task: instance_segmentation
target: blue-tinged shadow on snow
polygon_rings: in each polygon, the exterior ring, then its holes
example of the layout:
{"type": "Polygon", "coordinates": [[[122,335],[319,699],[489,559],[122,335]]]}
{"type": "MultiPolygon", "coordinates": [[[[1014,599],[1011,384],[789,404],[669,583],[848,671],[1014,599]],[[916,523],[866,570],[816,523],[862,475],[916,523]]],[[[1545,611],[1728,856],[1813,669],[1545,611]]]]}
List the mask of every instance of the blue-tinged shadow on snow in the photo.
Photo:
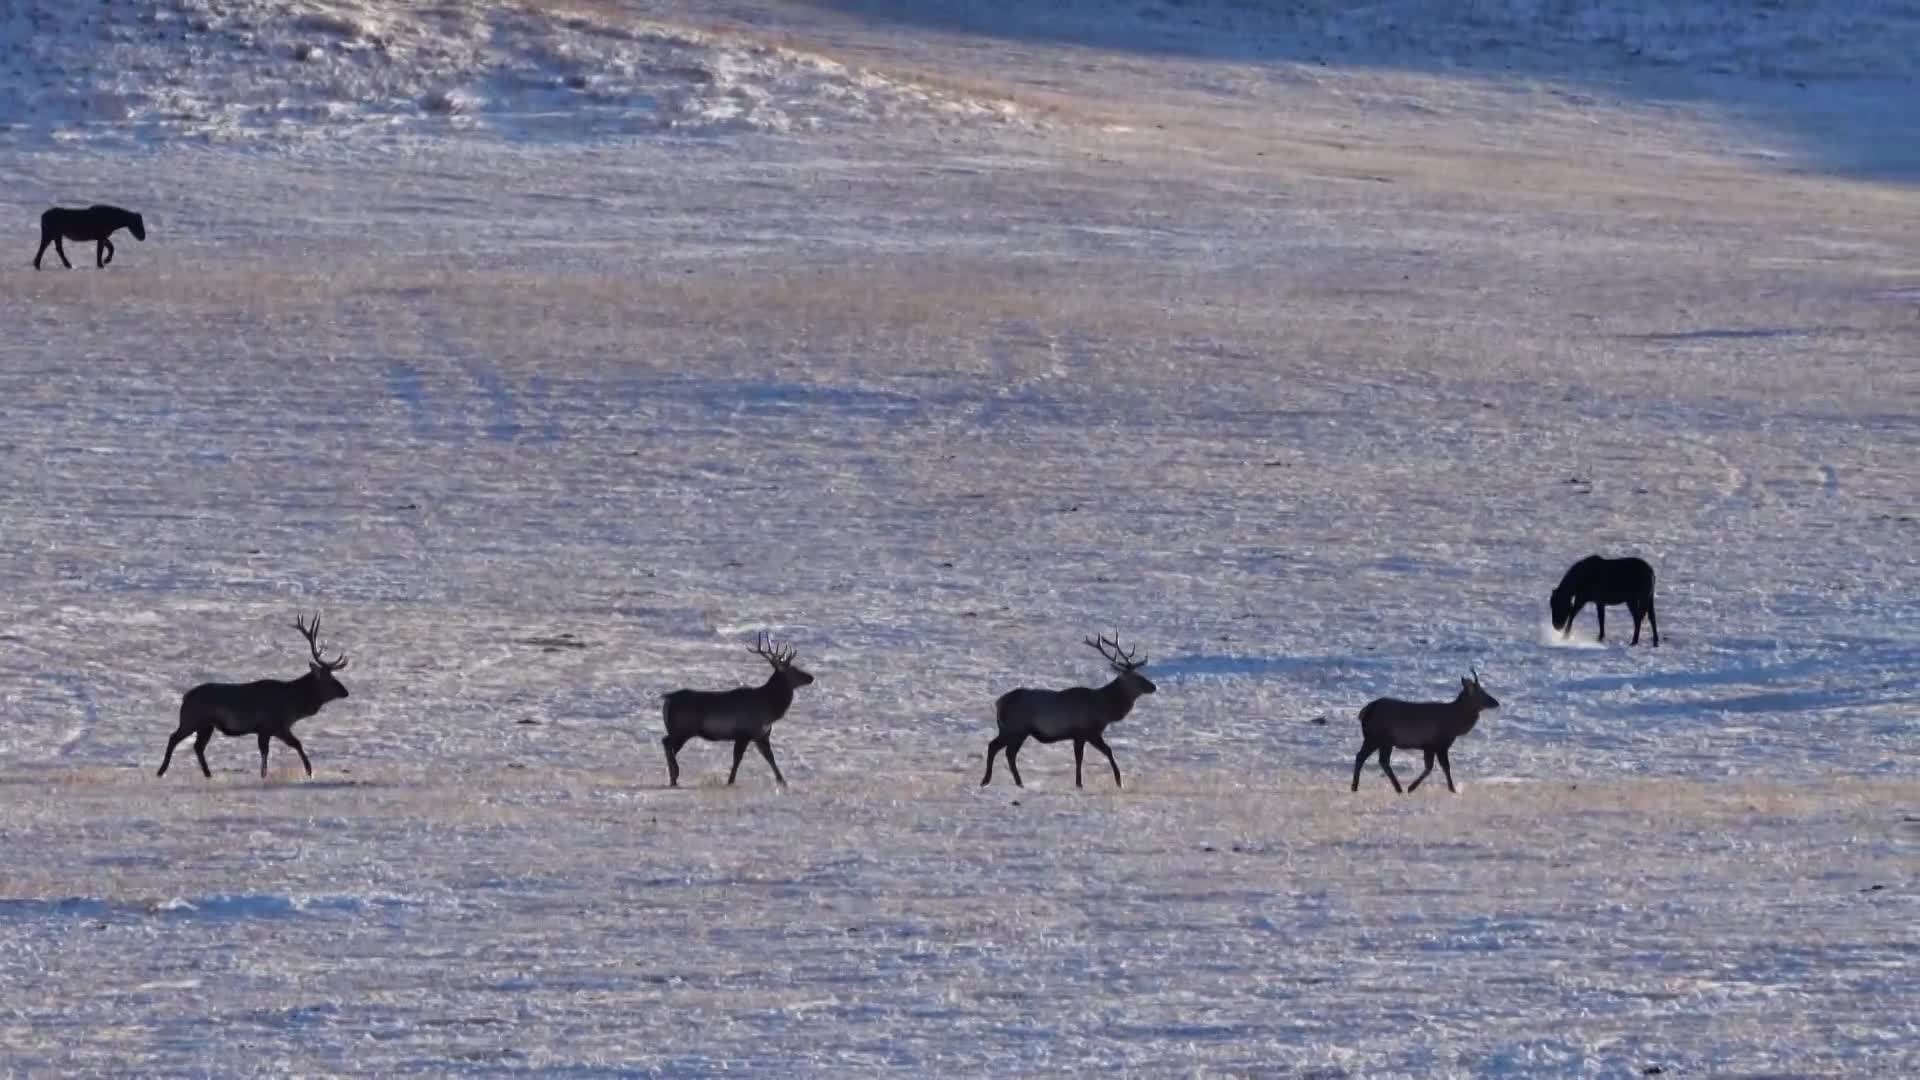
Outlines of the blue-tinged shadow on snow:
{"type": "MultiPolygon", "coordinates": [[[[1674,717],[1721,714],[1765,715],[1817,712],[1851,708],[1908,705],[1920,699],[1920,655],[1905,642],[1855,641],[1846,646],[1848,657],[1844,662],[1825,651],[1771,663],[1733,662],[1717,669],[1635,672],[1561,680],[1556,689],[1562,693],[1681,692],[1691,689],[1738,688],[1721,696],[1669,696],[1616,703],[1610,707],[1641,717],[1674,717]]],[[[1777,656],[1770,642],[1735,642],[1734,657],[1745,646],[1768,658],[1777,656]]]]}
{"type": "MultiPolygon", "coordinates": [[[[1244,94],[1245,73],[1264,70],[1278,87],[1311,84],[1327,69],[1407,72],[1535,92],[1540,86],[1575,108],[1603,98],[1658,108],[1675,105],[1717,112],[1729,126],[1790,141],[1797,161],[1833,175],[1920,182],[1920,91],[1913,78],[1920,49],[1920,7],[1839,0],[1790,4],[1727,4],[1697,11],[1687,4],[1451,5],[1422,0],[1353,4],[1330,0],[1270,4],[1237,0],[1119,0],[1055,4],[1010,0],[811,0],[812,6],[906,27],[913,32],[1077,48],[1096,64],[1099,52],[1220,62],[1235,69],[1210,86],[1196,79],[1190,87],[1226,98],[1244,94]]],[[[1408,114],[1435,113],[1424,101],[1399,104],[1408,114]]]]}
{"type": "Polygon", "coordinates": [[[1153,659],[1147,672],[1156,680],[1176,682],[1191,679],[1224,678],[1263,678],[1306,675],[1323,678],[1329,675],[1358,670],[1380,670],[1390,666],[1386,659],[1352,656],[1240,656],[1196,654],[1153,659]]]}
{"type": "Polygon", "coordinates": [[[1916,695],[1884,696],[1865,689],[1840,689],[1836,690],[1795,690],[1765,691],[1719,698],[1666,699],[1636,702],[1621,707],[1622,711],[1645,717],[1726,714],[1746,714],[1761,715],[1818,712],[1857,707],[1911,704],[1920,700],[1916,695]]]}
{"type": "MultiPolygon", "coordinates": [[[[1715,670],[1692,670],[1661,672],[1639,672],[1565,680],[1558,684],[1559,691],[1571,693],[1619,691],[1630,687],[1638,689],[1665,689],[1739,684],[1748,685],[1802,677],[1832,667],[1831,659],[1807,658],[1772,666],[1739,665],[1715,670]]],[[[1595,653],[1599,650],[1583,650],[1595,653]]]]}
{"type": "Polygon", "coordinates": [[[75,919],[100,921],[133,917],[143,918],[158,917],[204,921],[267,921],[317,917],[339,917],[424,909],[421,901],[391,896],[239,894],[219,894],[211,896],[146,902],[87,897],[0,899],[0,925],[44,922],[50,920],[75,919]]]}
{"type": "Polygon", "coordinates": [[[1811,327],[1799,328],[1777,327],[1773,328],[1708,328],[1690,331],[1639,333],[1619,335],[1624,340],[1657,343],[1682,343],[1700,341],[1746,340],[1765,340],[1800,337],[1810,337],[1837,332],[1858,332],[1853,327],[1811,327]]]}

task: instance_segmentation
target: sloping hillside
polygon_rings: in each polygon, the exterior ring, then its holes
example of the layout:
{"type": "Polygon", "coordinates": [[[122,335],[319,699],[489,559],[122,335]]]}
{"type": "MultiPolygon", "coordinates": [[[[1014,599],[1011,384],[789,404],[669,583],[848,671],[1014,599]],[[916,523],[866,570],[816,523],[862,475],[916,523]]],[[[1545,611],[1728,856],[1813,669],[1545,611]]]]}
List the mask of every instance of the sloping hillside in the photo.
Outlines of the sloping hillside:
{"type": "Polygon", "coordinates": [[[350,130],[493,126],[561,136],[590,132],[782,131],[877,121],[941,123],[1020,121],[1015,106],[851,69],[828,58],[683,25],[644,21],[611,6],[519,3],[407,3],[349,0],[20,0],[0,9],[0,131],[63,140],[191,135],[222,139],[331,137],[350,130]]]}

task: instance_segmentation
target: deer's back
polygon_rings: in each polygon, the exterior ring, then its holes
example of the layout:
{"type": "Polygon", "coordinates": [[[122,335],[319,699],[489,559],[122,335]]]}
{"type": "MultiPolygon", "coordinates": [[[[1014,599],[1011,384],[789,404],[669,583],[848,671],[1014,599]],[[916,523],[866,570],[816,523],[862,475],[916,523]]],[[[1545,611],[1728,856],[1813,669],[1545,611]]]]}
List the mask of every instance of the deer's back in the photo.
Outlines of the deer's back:
{"type": "Polygon", "coordinates": [[[996,704],[998,727],[1005,733],[1025,733],[1043,743],[1090,732],[1096,733],[1105,726],[1098,712],[1095,691],[1084,686],[1060,690],[1020,688],[1003,695],[996,704]]]}
{"type": "Polygon", "coordinates": [[[663,696],[663,713],[668,735],[723,740],[754,737],[766,731],[784,713],[791,694],[784,703],[763,687],[742,687],[722,691],[678,690],[663,696]]]}
{"type": "Polygon", "coordinates": [[[255,730],[263,723],[274,723],[298,717],[302,704],[292,682],[267,679],[244,683],[205,683],[190,689],[182,698],[181,717],[186,720],[210,722],[225,734],[244,734],[255,730]]]}
{"type": "Polygon", "coordinates": [[[1366,742],[1386,744],[1398,749],[1413,749],[1450,743],[1461,733],[1462,709],[1453,702],[1414,702],[1388,697],[1375,700],[1363,708],[1359,716],[1366,742]]]}

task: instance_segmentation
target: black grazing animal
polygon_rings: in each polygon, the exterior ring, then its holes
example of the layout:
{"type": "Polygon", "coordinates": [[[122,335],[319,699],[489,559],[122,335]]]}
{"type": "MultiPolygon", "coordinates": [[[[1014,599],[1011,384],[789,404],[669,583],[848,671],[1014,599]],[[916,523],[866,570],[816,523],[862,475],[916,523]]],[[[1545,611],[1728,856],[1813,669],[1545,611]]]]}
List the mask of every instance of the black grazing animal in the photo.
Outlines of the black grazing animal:
{"type": "Polygon", "coordinates": [[[1593,603],[1599,623],[1598,640],[1604,640],[1604,606],[1626,604],[1634,621],[1634,634],[1629,644],[1638,644],[1643,619],[1651,626],[1653,647],[1660,645],[1654,606],[1655,573],[1647,562],[1637,557],[1609,559],[1591,555],[1573,564],[1550,596],[1550,613],[1554,629],[1561,631],[1563,638],[1570,634],[1574,618],[1585,604],[1593,603]]]}
{"type": "Polygon", "coordinates": [[[1425,753],[1425,769],[1404,791],[1411,794],[1432,770],[1436,760],[1440,763],[1450,792],[1456,791],[1451,776],[1448,750],[1454,741],[1474,729],[1480,711],[1500,708],[1498,701],[1482,689],[1476,670],[1470,679],[1462,677],[1460,693],[1451,702],[1410,702],[1392,698],[1378,698],[1362,708],[1358,714],[1363,734],[1363,745],[1355,761],[1351,791],[1357,791],[1363,764],[1377,749],[1382,770],[1399,793],[1402,787],[1389,765],[1392,749],[1418,749],[1425,753]]]}
{"type": "Polygon", "coordinates": [[[45,250],[52,244],[65,268],[73,268],[64,251],[62,239],[97,243],[96,258],[97,267],[103,268],[112,261],[115,249],[110,239],[111,233],[125,227],[138,241],[144,241],[146,233],[141,214],[110,205],[97,204],[84,208],[50,208],[41,216],[41,240],[32,265],[39,271],[45,250]]]}
{"type": "Polygon", "coordinates": [[[1121,786],[1121,773],[1102,732],[1128,714],[1139,696],[1156,692],[1155,684],[1137,670],[1148,662],[1144,657],[1136,659],[1133,651],[1123,653],[1116,638],[1088,638],[1085,643],[1099,651],[1117,676],[1102,688],[1076,687],[1060,690],[1018,688],[1000,696],[995,703],[996,735],[989,743],[982,786],[990,784],[995,754],[1004,748],[1007,767],[1017,786],[1024,786],[1017,768],[1017,754],[1028,737],[1045,745],[1070,738],[1073,742],[1076,787],[1082,787],[1082,764],[1085,746],[1091,745],[1105,755],[1111,765],[1116,786],[1121,786]]]}
{"type": "Polygon", "coordinates": [[[677,752],[688,741],[696,737],[708,741],[730,741],[735,745],[727,784],[734,784],[746,748],[752,744],[767,761],[779,786],[787,786],[770,748],[770,731],[773,724],[784,716],[792,704],[795,689],[815,682],[813,675],[793,665],[794,650],[777,648],[763,631],[749,650],[771,664],[772,672],[765,684],[722,691],[679,690],[663,695],[662,712],[666,733],[662,741],[669,769],[670,786],[677,787],[679,774],[677,752]]]}
{"type": "Polygon", "coordinates": [[[316,614],[310,626],[296,618],[296,626],[308,642],[312,658],[309,673],[293,681],[261,680],[244,684],[207,683],[194,687],[183,696],[178,729],[170,736],[157,776],[165,776],[176,746],[189,735],[195,735],[194,751],[205,776],[212,777],[203,751],[216,730],[227,736],[257,735],[263,780],[266,776],[270,739],[277,738],[296,751],[309,778],[313,770],[301,743],[291,730],[294,722],[314,715],[329,701],[349,697],[348,691],[334,676],[348,664],[345,655],[331,661],[322,659],[317,639],[321,622],[316,614]]]}

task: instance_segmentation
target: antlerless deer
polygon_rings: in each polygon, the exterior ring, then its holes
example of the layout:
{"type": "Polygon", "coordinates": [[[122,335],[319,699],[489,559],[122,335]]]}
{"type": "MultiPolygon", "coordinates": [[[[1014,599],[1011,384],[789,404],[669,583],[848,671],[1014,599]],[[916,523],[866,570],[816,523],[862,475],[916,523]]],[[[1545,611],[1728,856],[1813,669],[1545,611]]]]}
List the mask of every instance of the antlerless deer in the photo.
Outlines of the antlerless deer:
{"type": "Polygon", "coordinates": [[[1362,768],[1369,756],[1378,751],[1379,764],[1397,793],[1403,790],[1390,765],[1391,752],[1394,748],[1423,750],[1425,758],[1425,770],[1404,790],[1411,794],[1433,769],[1436,759],[1440,764],[1450,792],[1456,791],[1451,775],[1448,752],[1453,742],[1473,729],[1481,711],[1499,708],[1499,702],[1483,690],[1476,670],[1470,679],[1463,677],[1459,694],[1449,702],[1411,702],[1385,697],[1374,700],[1360,710],[1358,717],[1363,731],[1363,745],[1355,761],[1351,791],[1357,791],[1362,768]]]}

